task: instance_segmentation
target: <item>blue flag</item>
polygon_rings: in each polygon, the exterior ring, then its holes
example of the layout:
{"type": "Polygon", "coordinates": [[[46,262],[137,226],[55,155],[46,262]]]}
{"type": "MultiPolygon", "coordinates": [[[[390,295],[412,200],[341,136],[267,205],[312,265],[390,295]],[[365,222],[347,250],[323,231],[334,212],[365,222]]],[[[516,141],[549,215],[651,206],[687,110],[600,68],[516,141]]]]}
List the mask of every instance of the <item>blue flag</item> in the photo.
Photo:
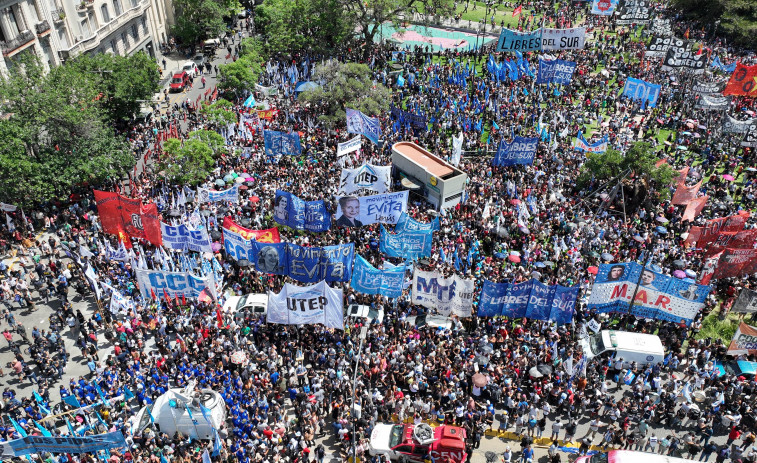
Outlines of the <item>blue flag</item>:
{"type": "Polygon", "coordinates": [[[81,404],[80,403],[75,395],[71,394],[72,395],[64,396],[62,400],[66,403],[70,405],[75,408],[81,408],[81,404]]]}
{"type": "Polygon", "coordinates": [[[34,421],[35,426],[37,427],[44,437],[51,437],[53,436],[51,432],[45,428],[40,424],[36,421],[34,421]]]}

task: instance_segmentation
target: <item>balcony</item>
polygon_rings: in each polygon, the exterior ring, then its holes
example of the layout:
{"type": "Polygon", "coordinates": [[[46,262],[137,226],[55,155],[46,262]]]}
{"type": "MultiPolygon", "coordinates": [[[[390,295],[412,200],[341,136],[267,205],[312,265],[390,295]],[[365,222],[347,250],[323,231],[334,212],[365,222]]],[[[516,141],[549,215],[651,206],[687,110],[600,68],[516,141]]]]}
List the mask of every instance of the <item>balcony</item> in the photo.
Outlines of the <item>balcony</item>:
{"type": "Polygon", "coordinates": [[[120,15],[114,18],[109,22],[101,27],[91,36],[79,41],[68,49],[63,49],[59,51],[61,59],[65,60],[93,50],[98,47],[105,38],[124,24],[133,19],[140,16],[150,5],[150,0],[141,0],[133,7],[125,11],[120,15]]]}
{"type": "Polygon", "coordinates": [[[35,25],[35,29],[38,36],[40,36],[44,34],[50,30],[51,28],[50,24],[46,19],[35,25]]]}
{"type": "Polygon", "coordinates": [[[55,24],[56,23],[57,24],[62,22],[65,20],[66,14],[64,9],[60,8],[61,9],[56,9],[51,11],[52,18],[55,24]]]}
{"type": "Polygon", "coordinates": [[[11,55],[25,45],[34,40],[35,36],[31,31],[27,30],[21,32],[17,37],[9,41],[4,42],[0,42],[0,49],[2,50],[3,56],[9,56],[11,55]]]}

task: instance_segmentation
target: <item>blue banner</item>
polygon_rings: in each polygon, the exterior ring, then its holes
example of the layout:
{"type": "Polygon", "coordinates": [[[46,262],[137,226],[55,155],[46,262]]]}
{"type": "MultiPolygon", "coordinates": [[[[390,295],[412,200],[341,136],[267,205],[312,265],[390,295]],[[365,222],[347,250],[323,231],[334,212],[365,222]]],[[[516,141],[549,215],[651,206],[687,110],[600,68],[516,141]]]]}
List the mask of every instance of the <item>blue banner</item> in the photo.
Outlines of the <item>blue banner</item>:
{"type": "Polygon", "coordinates": [[[422,223],[415,220],[409,216],[406,212],[402,212],[396,225],[395,229],[395,233],[406,231],[416,232],[417,231],[436,231],[440,230],[440,222],[438,217],[433,220],[429,223],[422,223]]]}
{"type": "Polygon", "coordinates": [[[282,275],[286,275],[297,281],[305,283],[313,283],[324,280],[328,282],[347,282],[352,278],[352,273],[354,254],[354,243],[321,247],[305,247],[290,243],[263,243],[255,241],[247,240],[240,235],[227,229],[223,229],[224,237],[224,248],[228,256],[238,261],[244,259],[249,261],[256,270],[263,273],[282,275]]]}
{"type": "Polygon", "coordinates": [[[536,83],[540,85],[553,83],[554,84],[567,84],[571,82],[573,74],[577,65],[575,62],[567,61],[559,59],[551,60],[544,60],[540,58],[539,61],[539,68],[536,83]]]}
{"type": "Polygon", "coordinates": [[[484,282],[479,303],[478,316],[505,316],[511,318],[520,318],[524,317],[541,320],[550,320],[560,324],[571,323],[580,286],[568,287],[563,287],[559,285],[550,286],[533,279],[519,284],[484,282]]]}
{"type": "Polygon", "coordinates": [[[198,187],[197,196],[197,203],[214,202],[224,202],[222,201],[238,202],[238,185],[235,185],[228,189],[220,191],[207,189],[198,187]]]}
{"type": "Polygon", "coordinates": [[[264,130],[264,145],[266,156],[276,157],[283,155],[301,155],[301,147],[299,134],[297,132],[287,133],[269,130],[264,130]]]}
{"type": "Polygon", "coordinates": [[[516,51],[525,52],[539,50],[541,49],[541,28],[530,32],[521,32],[503,28],[499,38],[496,50],[497,52],[516,51]]]}
{"type": "Polygon", "coordinates": [[[592,0],[592,4],[591,13],[597,15],[611,16],[616,9],[619,0],[592,0]]]}
{"type": "Polygon", "coordinates": [[[704,305],[710,290],[709,286],[699,285],[689,280],[678,279],[661,273],[649,267],[645,268],[635,262],[628,263],[602,264],[593,285],[588,307],[601,313],[612,312],[626,313],[630,310],[633,315],[644,318],[654,318],[679,323],[690,324],[704,305]]]}
{"type": "Polygon", "coordinates": [[[601,153],[605,152],[608,146],[609,139],[607,135],[605,135],[598,141],[592,144],[591,144],[586,140],[581,132],[579,132],[575,142],[574,149],[580,151],[594,153],[601,153]]]}
{"type": "Polygon", "coordinates": [[[492,165],[497,166],[506,166],[520,164],[528,165],[532,164],[536,151],[539,137],[528,138],[516,136],[512,142],[508,143],[503,139],[500,143],[498,150],[492,161],[492,165]]]}
{"type": "Polygon", "coordinates": [[[379,294],[386,297],[393,298],[401,296],[402,292],[406,267],[403,265],[384,270],[380,270],[376,268],[368,262],[361,256],[357,254],[350,284],[356,291],[366,294],[379,294]]]}
{"type": "Polygon", "coordinates": [[[199,277],[187,272],[170,272],[155,270],[136,269],[137,280],[142,297],[147,300],[151,299],[153,294],[158,297],[162,297],[167,294],[170,298],[181,297],[182,296],[188,299],[197,298],[204,289],[208,289],[214,297],[216,289],[213,272],[203,277],[199,277]]]}
{"type": "Polygon", "coordinates": [[[425,115],[417,115],[396,107],[392,104],[390,108],[390,112],[393,120],[397,120],[401,126],[408,124],[414,128],[419,129],[427,130],[428,126],[427,123],[427,119],[425,115]]]}
{"type": "Polygon", "coordinates": [[[381,135],[381,130],[380,123],[378,118],[372,118],[367,116],[360,111],[347,108],[346,110],[347,132],[350,133],[361,134],[377,145],[381,135]]]}
{"type": "Polygon", "coordinates": [[[102,450],[107,450],[119,448],[129,448],[121,432],[116,431],[110,433],[81,437],[57,437],[29,436],[14,440],[5,443],[6,446],[10,446],[16,457],[21,456],[46,452],[56,454],[63,454],[70,453],[74,454],[93,453],[102,450]]]}
{"type": "Polygon", "coordinates": [[[409,231],[405,231],[395,234],[388,233],[382,224],[380,236],[380,251],[391,257],[399,257],[409,260],[413,260],[424,257],[430,257],[432,248],[433,234],[432,230],[413,232],[409,231]]]}
{"type": "Polygon", "coordinates": [[[330,229],[331,217],[323,200],[311,201],[303,201],[298,197],[290,193],[279,190],[277,190],[274,205],[274,220],[278,223],[292,228],[314,232],[322,232],[330,229]]]}
{"type": "Polygon", "coordinates": [[[177,226],[171,226],[161,222],[161,226],[163,245],[167,248],[177,250],[187,250],[199,252],[212,252],[210,240],[206,229],[191,230],[188,226],[184,224],[177,226]]]}
{"type": "Polygon", "coordinates": [[[650,107],[655,107],[661,90],[661,85],[653,84],[634,78],[628,78],[623,90],[622,95],[636,101],[641,101],[642,106],[644,109],[648,103],[650,107]]]}

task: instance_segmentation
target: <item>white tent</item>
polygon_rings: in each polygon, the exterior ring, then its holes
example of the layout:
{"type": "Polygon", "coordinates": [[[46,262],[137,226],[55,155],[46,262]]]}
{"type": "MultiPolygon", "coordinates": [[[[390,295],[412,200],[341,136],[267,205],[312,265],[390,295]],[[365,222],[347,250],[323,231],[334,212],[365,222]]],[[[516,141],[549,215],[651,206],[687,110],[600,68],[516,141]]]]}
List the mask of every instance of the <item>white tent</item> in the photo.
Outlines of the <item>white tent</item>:
{"type": "Polygon", "coordinates": [[[193,385],[185,389],[171,389],[157,398],[153,404],[142,408],[132,421],[133,433],[139,432],[153,423],[161,430],[170,436],[177,432],[195,439],[213,439],[213,429],[219,430],[225,424],[226,414],[226,408],[222,396],[217,392],[207,389],[199,391],[193,391],[193,385]],[[200,403],[209,410],[207,420],[200,407],[200,403]]]}

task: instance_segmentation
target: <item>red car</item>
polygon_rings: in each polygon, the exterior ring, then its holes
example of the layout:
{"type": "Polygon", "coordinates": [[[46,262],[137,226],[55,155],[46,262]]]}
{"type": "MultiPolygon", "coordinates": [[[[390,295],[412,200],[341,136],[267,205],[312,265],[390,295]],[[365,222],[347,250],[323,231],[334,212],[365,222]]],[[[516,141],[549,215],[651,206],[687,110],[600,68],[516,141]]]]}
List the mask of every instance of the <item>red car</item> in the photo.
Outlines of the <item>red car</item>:
{"type": "Polygon", "coordinates": [[[180,92],[184,90],[188,86],[190,81],[190,77],[186,71],[181,71],[181,72],[174,74],[171,80],[170,85],[170,92],[180,92]]]}
{"type": "Polygon", "coordinates": [[[417,462],[423,462],[426,455],[430,455],[438,462],[462,463],[466,460],[465,443],[466,431],[460,427],[446,425],[433,428],[426,424],[415,426],[411,424],[376,424],[371,435],[369,451],[372,455],[386,455],[393,460],[417,462]]]}

